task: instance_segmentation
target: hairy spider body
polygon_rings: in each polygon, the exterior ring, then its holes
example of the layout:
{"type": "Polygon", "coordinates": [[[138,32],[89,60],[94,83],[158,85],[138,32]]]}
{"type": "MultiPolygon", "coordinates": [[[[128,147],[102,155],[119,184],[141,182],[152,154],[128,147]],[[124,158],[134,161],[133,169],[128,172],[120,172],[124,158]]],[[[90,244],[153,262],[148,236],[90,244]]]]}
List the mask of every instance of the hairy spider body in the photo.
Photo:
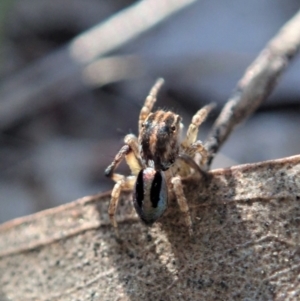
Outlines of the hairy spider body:
{"type": "Polygon", "coordinates": [[[200,125],[206,118],[213,105],[206,106],[197,112],[194,116],[184,139],[180,144],[181,117],[173,112],[159,110],[153,113],[151,112],[158,92],[163,83],[163,79],[158,79],[150,91],[141,110],[139,118],[139,134],[138,138],[132,134],[126,135],[124,139],[125,144],[117,154],[112,162],[105,171],[105,175],[113,179],[116,183],[111,194],[111,199],[108,211],[110,218],[118,236],[118,230],[115,215],[121,191],[127,189],[134,189],[133,200],[135,209],[140,218],[145,224],[150,225],[154,223],[164,213],[167,208],[168,200],[168,189],[172,188],[177,199],[180,209],[185,214],[185,221],[189,229],[190,236],[192,233],[192,223],[187,202],[183,190],[181,179],[191,174],[192,169],[202,175],[204,174],[200,167],[194,160],[196,154],[200,152],[201,156],[200,164],[206,163],[207,152],[201,141],[197,141],[198,129],[200,125]],[[124,176],[113,172],[124,158],[131,170],[132,176],[124,176]]]}
{"type": "Polygon", "coordinates": [[[175,161],[179,153],[180,144],[179,141],[181,117],[170,111],[167,112],[160,110],[154,113],[150,113],[142,125],[138,140],[141,148],[140,153],[142,159],[146,162],[151,159],[154,163],[154,169],[166,171],[175,161]]]}

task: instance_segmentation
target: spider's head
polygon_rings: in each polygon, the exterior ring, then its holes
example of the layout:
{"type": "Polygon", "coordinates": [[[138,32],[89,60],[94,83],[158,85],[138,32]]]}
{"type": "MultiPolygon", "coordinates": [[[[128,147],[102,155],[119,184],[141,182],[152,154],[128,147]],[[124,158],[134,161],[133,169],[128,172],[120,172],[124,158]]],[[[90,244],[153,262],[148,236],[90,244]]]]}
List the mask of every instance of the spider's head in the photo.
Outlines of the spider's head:
{"type": "Polygon", "coordinates": [[[168,190],[166,181],[163,172],[157,171],[150,167],[141,170],[138,174],[134,190],[133,199],[134,206],[137,213],[144,223],[148,225],[152,225],[165,211],[167,207],[168,201],[168,190]]]}
{"type": "Polygon", "coordinates": [[[153,160],[155,169],[164,171],[168,169],[175,161],[178,155],[179,151],[180,141],[179,143],[180,127],[181,117],[178,115],[170,111],[167,112],[160,110],[153,113],[149,114],[142,126],[142,128],[139,137],[139,141],[141,149],[141,156],[143,160],[147,163],[149,160],[153,160]]]}

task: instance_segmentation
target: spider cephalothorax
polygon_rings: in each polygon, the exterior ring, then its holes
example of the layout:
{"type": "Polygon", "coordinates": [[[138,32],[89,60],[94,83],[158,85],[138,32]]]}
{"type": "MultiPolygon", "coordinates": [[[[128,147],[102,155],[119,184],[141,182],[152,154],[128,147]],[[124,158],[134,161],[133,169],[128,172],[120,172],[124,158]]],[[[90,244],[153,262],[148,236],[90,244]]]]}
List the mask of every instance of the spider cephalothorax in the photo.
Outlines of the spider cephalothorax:
{"type": "Polygon", "coordinates": [[[149,160],[153,160],[155,169],[165,171],[174,163],[179,153],[180,143],[179,139],[181,118],[180,116],[170,111],[167,112],[160,110],[153,113],[150,113],[144,122],[143,122],[139,137],[140,151],[141,158],[146,162],[149,160]]]}
{"type": "Polygon", "coordinates": [[[181,117],[173,112],[159,110],[153,113],[151,112],[158,92],[163,83],[163,79],[158,79],[150,91],[141,110],[139,118],[139,138],[132,134],[126,135],[124,139],[125,144],[119,151],[112,162],[105,171],[105,175],[113,179],[116,183],[111,194],[111,199],[108,211],[111,221],[118,236],[117,223],[115,219],[115,215],[121,191],[127,189],[133,189],[133,202],[137,213],[143,222],[148,225],[152,224],[165,212],[168,202],[168,190],[173,189],[179,205],[180,209],[184,214],[186,223],[189,228],[189,233],[192,234],[192,222],[189,213],[189,208],[183,190],[181,178],[191,174],[191,169],[203,173],[198,165],[194,160],[196,153],[201,154],[201,164],[205,163],[207,156],[207,152],[200,140],[196,141],[199,127],[213,106],[209,105],[204,107],[195,114],[184,138],[182,142],[180,141],[181,117]],[[128,176],[124,176],[114,172],[118,165],[124,158],[131,170],[132,175],[128,176]]]}

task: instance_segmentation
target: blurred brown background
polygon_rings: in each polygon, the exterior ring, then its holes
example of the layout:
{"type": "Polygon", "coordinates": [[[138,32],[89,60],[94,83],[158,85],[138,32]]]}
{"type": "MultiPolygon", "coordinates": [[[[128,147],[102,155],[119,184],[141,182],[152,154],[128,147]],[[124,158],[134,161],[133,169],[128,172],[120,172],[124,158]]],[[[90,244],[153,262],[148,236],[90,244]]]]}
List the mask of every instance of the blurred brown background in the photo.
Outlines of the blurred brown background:
{"type": "MultiPolygon", "coordinates": [[[[186,126],[197,109],[210,102],[215,102],[219,105],[202,128],[200,135],[203,141],[213,121],[247,67],[284,23],[296,13],[300,6],[297,0],[236,1],[195,1],[137,37],[109,50],[104,56],[96,55],[87,62],[89,51],[100,46],[105,48],[112,40],[118,40],[126,35],[126,25],[113,28],[108,39],[89,39],[87,50],[74,51],[82,33],[88,37],[90,27],[101,24],[122,10],[147,2],[122,0],[115,1],[93,0],[2,0],[0,4],[0,145],[0,222],[58,205],[80,197],[111,189],[114,183],[104,177],[103,172],[121,146],[123,136],[131,132],[137,134],[137,123],[139,111],[148,92],[157,77],[164,77],[166,82],[159,96],[157,106],[174,110],[182,115],[186,126]]],[[[235,131],[216,159],[214,167],[279,158],[299,153],[300,147],[299,131],[300,121],[300,60],[298,59],[285,74],[272,96],[253,117],[235,131]]],[[[160,14],[162,1],[151,0],[144,14],[145,21],[151,14],[160,14]]],[[[126,166],[120,166],[120,172],[128,172],[126,166]]],[[[124,23],[129,25],[132,20],[128,18],[124,23]]]]}

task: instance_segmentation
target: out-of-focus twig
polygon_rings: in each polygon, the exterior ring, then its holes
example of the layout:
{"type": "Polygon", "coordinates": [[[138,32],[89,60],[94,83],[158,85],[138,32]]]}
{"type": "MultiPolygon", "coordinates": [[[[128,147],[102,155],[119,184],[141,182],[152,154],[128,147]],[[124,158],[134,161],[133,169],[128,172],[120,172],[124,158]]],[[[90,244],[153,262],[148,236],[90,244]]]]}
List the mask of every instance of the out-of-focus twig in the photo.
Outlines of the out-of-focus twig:
{"type": "Polygon", "coordinates": [[[286,23],[276,36],[270,41],[250,67],[246,71],[243,77],[239,82],[233,94],[225,105],[214,125],[207,139],[206,146],[209,152],[208,167],[211,163],[214,156],[222,145],[226,140],[236,125],[240,123],[249,117],[270,94],[273,90],[280,76],[285,69],[298,52],[300,45],[300,12],[298,12],[290,21],[286,23]]]}
{"type": "Polygon", "coordinates": [[[82,62],[90,62],[100,55],[108,53],[117,48],[118,48],[139,35],[148,30],[174,13],[186,6],[196,1],[197,0],[169,0],[165,1],[149,0],[138,1],[137,3],[113,16],[106,21],[94,27],[74,40],[70,45],[70,50],[74,58],[82,62]]]}
{"type": "MultiPolygon", "coordinates": [[[[65,99],[81,93],[86,89],[85,82],[83,82],[82,77],[86,80],[86,74],[85,69],[88,65],[93,63],[98,57],[103,56],[119,48],[166,19],[168,17],[197,0],[144,0],[138,2],[116,14],[73,40],[69,45],[39,60],[9,79],[2,81],[0,88],[0,129],[9,126],[22,117],[32,114],[38,109],[45,106],[55,99],[65,99]]],[[[107,83],[107,75],[104,82],[107,83]]],[[[104,74],[107,69],[103,70],[104,74]]],[[[109,77],[111,81],[113,77],[109,77]]]]}

